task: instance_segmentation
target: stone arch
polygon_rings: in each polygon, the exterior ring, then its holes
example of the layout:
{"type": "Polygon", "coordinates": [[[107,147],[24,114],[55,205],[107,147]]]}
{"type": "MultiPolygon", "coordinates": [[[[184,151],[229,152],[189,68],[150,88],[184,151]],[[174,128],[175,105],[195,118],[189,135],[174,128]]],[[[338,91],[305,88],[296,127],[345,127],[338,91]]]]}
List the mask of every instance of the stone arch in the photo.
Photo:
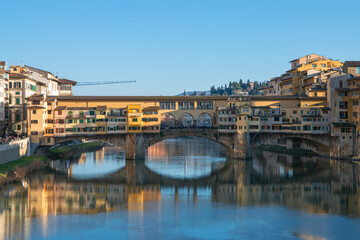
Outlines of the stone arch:
{"type": "MultiPolygon", "coordinates": [[[[177,129],[171,129],[170,132],[175,131],[177,132],[172,134],[173,133],[162,135],[164,136],[154,136],[147,139],[146,148],[150,147],[151,146],[164,140],[190,136],[193,137],[204,138],[210,140],[219,144],[226,148],[228,150],[233,150],[233,145],[229,138],[228,141],[218,137],[218,136],[214,134],[214,133],[213,129],[208,129],[209,133],[205,134],[200,132],[192,131],[196,129],[190,129],[187,131],[176,131],[177,129]]],[[[181,129],[184,130],[186,129],[181,129]]]]}
{"type": "Polygon", "coordinates": [[[176,127],[176,119],[174,115],[170,113],[165,113],[161,114],[161,128],[172,128],[176,127]]]}
{"type": "Polygon", "coordinates": [[[196,120],[193,115],[187,112],[183,113],[182,114],[179,118],[178,121],[180,125],[180,127],[182,127],[189,128],[194,127],[195,121],[196,120]]]}
{"type": "Polygon", "coordinates": [[[213,121],[212,117],[209,113],[205,112],[204,112],[200,114],[199,114],[196,120],[196,123],[197,127],[212,127],[213,125],[213,121]]]}
{"type": "Polygon", "coordinates": [[[311,150],[322,155],[329,155],[331,148],[330,146],[326,145],[326,143],[319,141],[315,139],[304,137],[280,137],[278,140],[278,144],[281,145],[286,145],[287,147],[294,148],[299,148],[311,150]]]}
{"type": "Polygon", "coordinates": [[[112,134],[108,135],[85,135],[87,136],[81,135],[82,136],[76,135],[72,136],[60,137],[55,138],[55,145],[58,144],[70,141],[80,141],[84,140],[89,141],[99,141],[107,144],[111,146],[116,146],[121,148],[124,149],[126,148],[126,135],[124,134],[112,134]]]}

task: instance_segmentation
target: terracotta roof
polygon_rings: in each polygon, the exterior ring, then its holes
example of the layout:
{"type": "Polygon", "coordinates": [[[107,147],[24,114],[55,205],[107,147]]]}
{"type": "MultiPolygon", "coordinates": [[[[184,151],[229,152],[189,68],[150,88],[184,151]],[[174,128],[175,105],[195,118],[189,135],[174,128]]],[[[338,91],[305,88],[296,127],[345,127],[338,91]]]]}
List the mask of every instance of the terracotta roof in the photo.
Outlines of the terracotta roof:
{"type": "Polygon", "coordinates": [[[106,111],[107,107],[108,106],[97,106],[96,110],[99,111],[106,111]]]}
{"type": "Polygon", "coordinates": [[[58,79],[60,83],[65,84],[67,84],[76,85],[77,83],[78,82],[67,79],[58,79]]]}
{"type": "Polygon", "coordinates": [[[64,110],[68,108],[65,106],[59,106],[55,108],[55,111],[60,110],[64,110]]]}
{"type": "Polygon", "coordinates": [[[281,78],[283,79],[282,80],[292,79],[292,76],[285,76],[281,78]]]}
{"type": "Polygon", "coordinates": [[[101,100],[108,101],[127,101],[125,102],[134,101],[179,101],[184,100],[188,101],[190,100],[197,101],[204,101],[208,100],[209,101],[214,100],[212,101],[219,100],[226,101],[230,97],[228,96],[49,96],[49,99],[56,99],[64,101],[97,101],[101,100]]]}
{"type": "Polygon", "coordinates": [[[6,61],[0,61],[0,65],[5,66],[6,65],[6,61]]]}
{"type": "Polygon", "coordinates": [[[37,72],[44,73],[42,74],[47,73],[53,74],[51,72],[44,70],[33,67],[27,65],[23,65],[30,70],[37,72]]]}
{"type": "Polygon", "coordinates": [[[43,94],[35,94],[31,96],[26,98],[26,99],[31,100],[43,100],[44,96],[43,94]]]}
{"type": "Polygon", "coordinates": [[[349,67],[360,66],[360,61],[345,61],[344,65],[345,67],[345,65],[349,67]]]}
{"type": "Polygon", "coordinates": [[[0,72],[2,73],[6,73],[7,71],[3,69],[0,68],[0,72]]]}
{"type": "Polygon", "coordinates": [[[357,75],[356,77],[354,76],[350,78],[345,81],[358,80],[360,80],[360,76],[358,77],[357,75]]]}
{"type": "Polygon", "coordinates": [[[96,107],[67,107],[67,110],[96,110],[96,107]]]}
{"type": "Polygon", "coordinates": [[[27,76],[25,75],[14,73],[12,73],[8,76],[11,78],[27,78],[27,76]]]}
{"type": "Polygon", "coordinates": [[[327,89],[325,88],[312,88],[308,91],[327,91],[327,89]]]}
{"type": "Polygon", "coordinates": [[[156,111],[160,109],[160,107],[156,106],[151,106],[143,108],[143,111],[156,111]]]}

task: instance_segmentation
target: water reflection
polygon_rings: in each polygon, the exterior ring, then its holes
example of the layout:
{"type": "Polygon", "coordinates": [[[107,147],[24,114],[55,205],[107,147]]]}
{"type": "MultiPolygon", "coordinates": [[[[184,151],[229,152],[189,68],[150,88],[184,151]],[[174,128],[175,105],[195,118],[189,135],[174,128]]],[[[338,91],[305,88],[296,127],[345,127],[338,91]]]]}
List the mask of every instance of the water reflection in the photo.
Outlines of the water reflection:
{"type": "Polygon", "coordinates": [[[197,178],[211,174],[211,172],[215,171],[223,167],[226,159],[226,149],[218,144],[208,140],[190,137],[183,137],[185,138],[170,139],[160,142],[148,148],[148,153],[146,159],[146,166],[152,171],[161,175],[181,179],[190,179],[197,178]]]}
{"type": "Polygon", "coordinates": [[[75,157],[71,159],[65,160],[61,160],[54,161],[50,163],[50,167],[55,170],[59,172],[64,173],[71,177],[78,178],[94,178],[103,176],[116,171],[121,168],[125,167],[125,153],[122,149],[114,147],[105,147],[97,151],[81,153],[79,157],[75,157]]]}
{"type": "MultiPolygon", "coordinates": [[[[71,224],[67,221],[75,221],[71,216],[75,216],[76,221],[99,228],[99,219],[105,220],[103,234],[112,232],[129,238],[129,231],[134,229],[143,235],[131,235],[131,238],[151,238],[155,232],[164,238],[169,237],[164,229],[175,229],[183,234],[178,236],[191,236],[195,230],[190,225],[188,230],[182,228],[180,222],[189,222],[201,225],[204,232],[212,232],[216,235],[205,235],[204,238],[231,238],[235,233],[229,230],[229,226],[240,229],[250,236],[261,238],[251,226],[262,227],[262,231],[270,238],[288,238],[304,236],[317,236],[333,238],[352,239],[360,234],[355,226],[360,223],[359,166],[347,162],[333,161],[316,158],[298,157],[266,152],[256,153],[250,161],[226,159],[221,168],[195,179],[177,179],[169,177],[161,172],[163,168],[154,173],[149,165],[155,155],[150,153],[146,162],[124,161],[125,167],[103,178],[93,179],[84,179],[74,178],[51,171],[43,171],[32,174],[21,184],[14,185],[1,189],[0,206],[0,239],[55,238],[59,232],[71,231],[71,224]],[[263,222],[268,219],[280,221],[282,226],[270,227],[263,222]],[[219,224],[223,235],[217,235],[213,232],[216,227],[213,223],[219,224]],[[99,215],[93,218],[88,214],[107,213],[116,215],[99,215]],[[279,207],[302,213],[294,214],[279,207]],[[119,219],[127,219],[122,224],[118,224],[119,219]],[[334,219],[333,215],[346,217],[334,219]],[[192,222],[200,218],[203,222],[192,222]],[[179,222],[173,222],[174,216],[179,222]],[[246,225],[246,221],[250,221],[251,225],[246,225]],[[147,217],[152,220],[146,221],[147,217]]],[[[180,139],[169,145],[172,149],[180,148],[187,149],[180,139]]],[[[173,160],[169,154],[169,158],[158,158],[160,162],[164,161],[169,163],[173,160]]],[[[181,156],[181,150],[171,150],[174,156],[181,156]]],[[[209,169],[206,164],[200,168],[209,169]]],[[[87,238],[96,238],[96,234],[87,238]]]]}

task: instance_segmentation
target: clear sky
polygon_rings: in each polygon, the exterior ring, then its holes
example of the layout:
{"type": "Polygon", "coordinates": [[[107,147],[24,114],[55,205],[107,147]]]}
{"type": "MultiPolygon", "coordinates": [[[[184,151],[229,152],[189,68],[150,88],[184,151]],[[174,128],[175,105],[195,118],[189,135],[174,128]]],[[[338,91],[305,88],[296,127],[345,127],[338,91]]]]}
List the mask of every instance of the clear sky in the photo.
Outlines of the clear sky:
{"type": "Polygon", "coordinates": [[[289,69],[289,61],[309,53],[317,53],[334,59],[347,60],[360,60],[360,21],[359,17],[360,1],[305,0],[301,1],[253,0],[239,1],[221,0],[217,1],[183,0],[149,1],[114,1],[102,0],[14,1],[1,1],[2,33],[0,39],[0,60],[6,60],[9,65],[25,64],[46,70],[75,81],[137,80],[137,83],[99,86],[79,87],[75,89],[75,95],[174,95],[184,91],[207,90],[213,85],[217,86],[232,81],[244,80],[263,81],[280,74],[289,69]]]}

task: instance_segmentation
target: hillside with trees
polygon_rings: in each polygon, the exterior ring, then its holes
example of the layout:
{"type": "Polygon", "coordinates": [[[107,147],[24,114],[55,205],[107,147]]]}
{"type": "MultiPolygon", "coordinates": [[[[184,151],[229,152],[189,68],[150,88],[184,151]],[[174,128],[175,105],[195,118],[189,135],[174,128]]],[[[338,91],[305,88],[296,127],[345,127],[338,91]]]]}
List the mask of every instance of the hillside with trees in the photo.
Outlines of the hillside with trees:
{"type": "Polygon", "coordinates": [[[211,95],[231,95],[235,92],[237,92],[233,90],[237,90],[243,92],[247,92],[249,96],[250,95],[259,95],[259,89],[260,89],[266,86],[268,84],[264,81],[265,82],[260,82],[256,81],[252,82],[248,79],[246,82],[241,79],[237,82],[235,81],[233,82],[229,81],[229,84],[222,85],[218,87],[213,86],[212,85],[210,89],[211,95]]]}

